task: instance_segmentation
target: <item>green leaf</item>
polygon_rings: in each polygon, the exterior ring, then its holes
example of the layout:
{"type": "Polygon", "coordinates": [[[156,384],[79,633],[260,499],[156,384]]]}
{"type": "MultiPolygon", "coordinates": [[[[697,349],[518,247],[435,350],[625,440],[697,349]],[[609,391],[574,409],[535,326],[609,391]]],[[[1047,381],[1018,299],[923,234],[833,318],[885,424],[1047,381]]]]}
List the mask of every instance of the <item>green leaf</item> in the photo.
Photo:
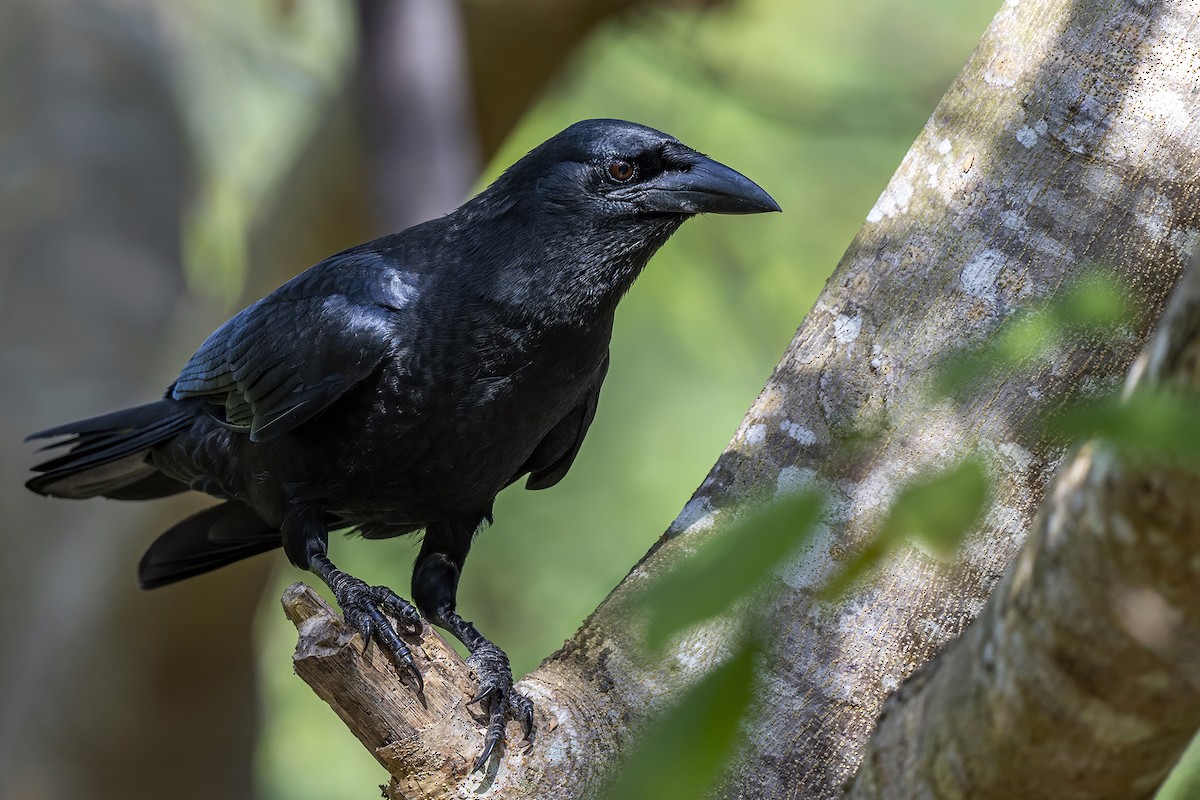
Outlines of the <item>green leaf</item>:
{"type": "Polygon", "coordinates": [[[820,597],[825,600],[831,600],[840,596],[879,563],[893,548],[892,543],[877,535],[862,548],[855,552],[849,561],[833,576],[823,588],[820,597]]]}
{"type": "Polygon", "coordinates": [[[1134,309],[1128,300],[1129,292],[1120,280],[1107,272],[1095,270],[1082,277],[1057,297],[1018,314],[1003,323],[985,344],[949,355],[939,369],[935,379],[935,392],[942,397],[956,395],[968,389],[986,375],[1011,370],[1044,358],[1070,336],[1083,332],[1098,333],[1111,332],[1132,318],[1134,309]]]}
{"type": "Polygon", "coordinates": [[[753,642],[746,642],[729,661],[713,670],[689,691],[680,703],[645,731],[632,754],[605,795],[608,800],[694,800],[705,797],[732,754],[739,735],[740,723],[752,699],[754,687],[754,663],[759,650],[753,642]]]}
{"type": "Polygon", "coordinates": [[[762,583],[774,568],[809,537],[821,515],[822,499],[818,492],[805,492],[774,502],[731,530],[715,537],[648,588],[640,600],[651,616],[646,635],[648,647],[656,650],[679,631],[724,612],[738,599],[762,583]]]}
{"type": "Polygon", "coordinates": [[[1063,326],[1053,313],[1042,310],[1022,315],[1003,327],[997,334],[991,352],[983,360],[990,369],[1016,366],[1025,363],[1038,357],[1058,343],[1063,333],[1063,326]]]}
{"type": "Polygon", "coordinates": [[[984,345],[953,354],[945,359],[935,378],[935,391],[940,396],[954,396],[969,389],[986,375],[1009,370],[1037,359],[1061,341],[1063,325],[1052,310],[1042,308],[1023,313],[1004,323],[984,345]]]}
{"type": "Polygon", "coordinates": [[[1112,329],[1129,321],[1134,313],[1128,299],[1129,291],[1116,276],[1102,271],[1094,271],[1080,278],[1056,307],[1056,315],[1063,326],[1092,330],[1112,329]]]}
{"type": "Polygon", "coordinates": [[[854,555],[848,563],[831,579],[821,593],[826,600],[841,594],[907,539],[915,539],[942,557],[949,557],[954,553],[967,533],[975,527],[982,517],[986,505],[988,484],[985,470],[977,460],[966,460],[951,468],[930,476],[924,476],[900,492],[877,536],[854,555]]]}
{"type": "Polygon", "coordinates": [[[981,520],[986,506],[988,486],[987,474],[981,463],[973,459],[968,459],[938,474],[923,477],[902,491],[893,505],[884,526],[882,536],[890,540],[899,540],[905,537],[917,540],[943,558],[952,556],[964,538],[981,520]]]}
{"type": "Polygon", "coordinates": [[[1193,393],[1147,388],[1138,390],[1125,400],[1112,397],[1095,403],[1076,405],[1051,418],[1047,426],[1050,432],[1076,439],[1099,437],[1111,443],[1126,455],[1135,458],[1200,467],[1200,397],[1193,393]]]}

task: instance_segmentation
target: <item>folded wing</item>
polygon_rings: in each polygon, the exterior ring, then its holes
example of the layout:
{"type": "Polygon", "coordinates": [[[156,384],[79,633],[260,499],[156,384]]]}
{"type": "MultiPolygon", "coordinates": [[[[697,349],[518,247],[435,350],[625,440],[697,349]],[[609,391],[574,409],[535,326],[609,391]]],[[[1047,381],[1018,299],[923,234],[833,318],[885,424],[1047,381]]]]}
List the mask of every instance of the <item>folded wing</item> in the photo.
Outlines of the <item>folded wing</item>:
{"type": "Polygon", "coordinates": [[[170,393],[176,399],[202,397],[224,407],[224,423],[249,433],[252,442],[267,441],[287,433],[320,412],[374,372],[385,359],[404,356],[404,344],[399,340],[397,313],[415,302],[420,293],[416,277],[384,265],[375,253],[348,251],[319,264],[237,315],[211,335],[184,367],[170,393]]]}

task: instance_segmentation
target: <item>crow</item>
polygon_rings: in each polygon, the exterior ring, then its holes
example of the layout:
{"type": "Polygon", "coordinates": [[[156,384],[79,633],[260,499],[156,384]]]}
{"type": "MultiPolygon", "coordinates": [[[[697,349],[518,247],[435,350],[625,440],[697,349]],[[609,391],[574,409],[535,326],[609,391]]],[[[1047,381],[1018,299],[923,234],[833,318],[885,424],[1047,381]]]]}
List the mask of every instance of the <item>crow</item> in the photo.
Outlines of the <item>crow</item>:
{"type": "Polygon", "coordinates": [[[343,251],[317,264],[236,315],[207,338],[157,402],[44,430],[29,439],[55,438],[68,451],[35,467],[28,489],[52,497],[143,500],[195,489],[223,501],[172,526],[151,545],[137,568],[141,588],[163,586],[281,546],[292,565],[315,573],[330,587],[347,622],[390,654],[403,681],[422,692],[422,678],[399,632],[418,633],[425,618],[465,644],[480,687],[474,698],[488,721],[475,771],[485,766],[513,718],[531,740],[533,703],[514,690],[508,656],[455,611],[459,577],[475,534],[491,520],[496,494],[525,475],[528,490],[552,487],[569,471],[593,418],[608,364],[615,308],[652,256],[687,219],[698,214],[780,211],[774,200],[751,180],[657,130],[625,121],[599,119],[578,122],[532,150],[478,195],[448,215],[343,251]],[[369,540],[424,531],[410,586],[415,607],[385,586],[372,586],[336,568],[328,556],[329,531],[348,528],[369,540]]]}

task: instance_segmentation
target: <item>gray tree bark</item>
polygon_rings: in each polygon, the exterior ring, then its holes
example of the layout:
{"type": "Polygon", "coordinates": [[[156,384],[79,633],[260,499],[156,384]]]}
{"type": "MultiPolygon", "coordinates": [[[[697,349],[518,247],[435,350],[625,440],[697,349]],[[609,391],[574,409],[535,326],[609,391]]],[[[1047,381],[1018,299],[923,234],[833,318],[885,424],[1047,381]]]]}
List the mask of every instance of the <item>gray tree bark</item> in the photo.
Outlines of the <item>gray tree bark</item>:
{"type": "MultiPolygon", "coordinates": [[[[451,768],[436,780],[413,782],[398,769],[392,796],[466,797],[484,789],[490,797],[580,798],[593,795],[650,714],[684,690],[725,652],[730,628],[719,622],[691,632],[652,665],[634,658],[640,632],[629,603],[639,588],[680,560],[758,498],[808,485],[825,486],[835,502],[828,522],[802,555],[776,577],[778,601],[763,614],[777,648],[766,668],[763,704],[748,728],[748,745],[721,792],[728,797],[827,798],[838,796],[856,770],[884,699],[978,615],[1024,538],[1062,452],[1039,443],[1027,424],[1035,412],[1057,407],[1073,392],[1115,388],[1137,352],[1200,233],[1195,169],[1200,160],[1200,104],[1194,78],[1200,71],[1200,0],[1016,0],[1006,3],[892,178],[725,452],[665,536],[568,643],[519,684],[538,706],[538,742],[529,753],[510,749],[481,786],[451,768]],[[1027,374],[995,376],[965,403],[929,405],[928,376],[944,352],[986,337],[1003,319],[1045,297],[1095,263],[1109,267],[1135,287],[1149,314],[1115,340],[1070,342],[1049,367],[1027,374]],[[943,565],[913,547],[895,554],[869,584],[837,602],[820,602],[816,592],[872,534],[889,499],[908,477],[973,450],[983,452],[997,481],[991,509],[954,564],[943,565]]],[[[379,741],[394,743],[402,730],[436,752],[448,751],[409,719],[377,720],[379,741]]],[[[317,612],[306,624],[308,631],[338,622],[317,612]]]]}
{"type": "MultiPolygon", "coordinates": [[[[1014,797],[1065,800],[1152,797],[1200,727],[1200,504],[1200,473],[1169,462],[1132,458],[1100,440],[1081,448],[1061,468],[1030,537],[981,614],[965,633],[889,698],[849,797],[856,800],[918,797],[984,800],[1014,797]]],[[[1175,293],[1161,324],[1134,366],[1128,388],[1154,386],[1195,393],[1200,387],[1200,264],[1195,262],[1175,293]]]]}

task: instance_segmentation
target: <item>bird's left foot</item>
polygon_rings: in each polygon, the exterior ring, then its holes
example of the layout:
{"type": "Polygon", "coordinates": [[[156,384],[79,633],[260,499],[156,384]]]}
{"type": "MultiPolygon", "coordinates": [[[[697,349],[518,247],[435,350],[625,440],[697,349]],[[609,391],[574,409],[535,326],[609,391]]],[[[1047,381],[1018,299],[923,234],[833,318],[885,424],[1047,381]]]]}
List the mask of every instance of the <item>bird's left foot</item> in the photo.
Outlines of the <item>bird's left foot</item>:
{"type": "Polygon", "coordinates": [[[421,619],[416,609],[385,586],[371,586],[356,578],[350,578],[333,591],[341,607],[345,620],[363,635],[365,654],[374,639],[386,651],[405,679],[418,694],[424,691],[423,679],[410,651],[398,634],[403,633],[410,636],[419,634],[422,629],[421,619]],[[398,631],[384,615],[384,611],[402,624],[398,631]]]}
{"type": "Polygon", "coordinates": [[[341,608],[343,616],[347,623],[362,635],[364,643],[364,654],[370,647],[373,640],[390,656],[401,676],[418,694],[424,691],[423,679],[409,649],[400,637],[400,633],[411,636],[422,632],[422,620],[416,609],[386,586],[373,586],[334,567],[326,556],[319,555],[312,558],[312,568],[329,586],[341,608]],[[400,625],[399,629],[395,628],[385,613],[397,620],[400,625]]]}
{"type": "Polygon", "coordinates": [[[487,721],[487,730],[483,750],[472,768],[472,772],[478,771],[484,767],[498,744],[504,741],[506,724],[511,719],[521,723],[526,744],[532,742],[533,720],[533,703],[514,689],[511,669],[507,655],[490,641],[482,640],[466,661],[475,671],[480,683],[480,690],[468,705],[479,704],[487,721]]]}

